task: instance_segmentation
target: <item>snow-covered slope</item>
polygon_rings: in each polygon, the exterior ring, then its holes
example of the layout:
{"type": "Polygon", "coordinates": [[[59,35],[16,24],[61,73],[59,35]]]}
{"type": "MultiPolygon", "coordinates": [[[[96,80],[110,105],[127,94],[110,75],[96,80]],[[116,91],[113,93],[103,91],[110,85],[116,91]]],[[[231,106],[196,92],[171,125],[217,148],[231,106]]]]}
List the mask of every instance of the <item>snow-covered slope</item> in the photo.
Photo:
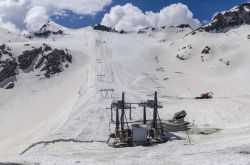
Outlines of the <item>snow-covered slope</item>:
{"type": "MultiPolygon", "coordinates": [[[[154,29],[150,28],[138,32],[123,34],[93,30],[91,27],[77,30],[63,29],[65,35],[49,36],[49,38],[32,37],[32,39],[21,38],[12,43],[1,41],[11,48],[14,58],[18,58],[21,52],[32,47],[39,47],[44,43],[58,49],[68,50],[72,56],[72,63],[61,72],[54,74],[49,78],[37,76],[42,71],[36,70],[27,73],[20,70],[16,77],[15,87],[8,90],[0,87],[0,162],[40,163],[49,164],[149,164],[157,163],[162,164],[210,164],[246,164],[250,162],[249,156],[250,116],[250,90],[249,41],[246,36],[250,33],[250,26],[244,25],[239,28],[231,30],[226,33],[218,33],[196,32],[195,36],[189,33],[193,30],[187,27],[181,28],[174,27],[154,29]],[[135,102],[152,98],[153,91],[158,91],[160,99],[164,107],[160,112],[162,120],[170,119],[175,112],[185,109],[188,115],[186,119],[194,125],[190,133],[192,145],[186,145],[188,141],[184,132],[173,133],[182,139],[150,147],[140,147],[119,149],[109,148],[103,141],[108,140],[110,115],[106,108],[110,106],[112,99],[106,99],[102,97],[101,89],[115,89],[113,100],[119,99],[122,91],[126,92],[126,100],[135,102]],[[71,139],[89,142],[93,141],[93,143],[58,143],[47,145],[38,145],[21,156],[19,154],[32,144],[41,141],[58,139],[71,139]],[[197,100],[193,98],[205,92],[214,92],[214,100],[197,100]],[[96,75],[106,75],[102,80],[96,75]],[[204,135],[206,131],[215,133],[214,134],[204,135]],[[29,44],[27,49],[23,46],[29,44]]],[[[133,119],[141,119],[141,113],[139,109],[133,113],[133,119]]]]}

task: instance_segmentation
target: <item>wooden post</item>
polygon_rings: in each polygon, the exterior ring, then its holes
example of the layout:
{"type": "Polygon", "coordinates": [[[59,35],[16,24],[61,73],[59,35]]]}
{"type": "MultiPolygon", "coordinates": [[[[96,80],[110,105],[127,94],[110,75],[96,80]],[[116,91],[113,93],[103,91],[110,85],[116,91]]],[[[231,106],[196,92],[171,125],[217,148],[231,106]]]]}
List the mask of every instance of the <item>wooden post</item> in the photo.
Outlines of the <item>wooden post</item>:
{"type": "Polygon", "coordinates": [[[113,112],[112,105],[110,109],[111,111],[111,122],[114,122],[113,117],[113,112]]]}
{"type": "Polygon", "coordinates": [[[131,109],[132,111],[131,103],[130,105],[129,118],[131,120],[132,120],[132,116],[131,109]]]}
{"type": "Polygon", "coordinates": [[[146,124],[146,106],[144,104],[143,109],[143,124],[146,124]]]}
{"type": "Polygon", "coordinates": [[[118,132],[119,128],[119,110],[117,106],[116,111],[116,132],[118,132]]]}
{"type": "Polygon", "coordinates": [[[125,94],[123,91],[122,96],[122,100],[121,105],[122,103],[121,108],[121,130],[124,131],[124,124],[125,110],[125,94]]]}
{"type": "Polygon", "coordinates": [[[152,128],[156,129],[157,131],[157,121],[158,107],[157,92],[155,92],[154,105],[153,119],[152,128]]]}

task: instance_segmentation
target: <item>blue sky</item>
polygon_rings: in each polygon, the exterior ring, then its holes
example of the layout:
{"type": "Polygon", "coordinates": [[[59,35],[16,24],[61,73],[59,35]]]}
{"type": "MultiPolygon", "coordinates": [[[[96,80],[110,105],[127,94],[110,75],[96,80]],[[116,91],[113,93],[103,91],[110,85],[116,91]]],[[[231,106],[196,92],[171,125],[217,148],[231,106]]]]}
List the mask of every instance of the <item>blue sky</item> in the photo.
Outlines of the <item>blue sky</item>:
{"type": "Polygon", "coordinates": [[[132,3],[133,5],[138,7],[143,11],[150,11],[157,12],[161,9],[171,4],[180,2],[188,6],[189,8],[193,13],[195,18],[199,19],[201,22],[205,20],[210,20],[214,13],[221,11],[227,10],[235,6],[246,2],[246,0],[113,0],[112,4],[106,7],[103,11],[99,12],[95,15],[87,16],[80,16],[69,12],[69,15],[65,17],[53,17],[53,20],[58,23],[64,26],[72,28],[78,28],[88,26],[94,24],[100,23],[105,13],[107,13],[110,11],[111,7],[118,5],[124,5],[128,3],[132,3]]]}

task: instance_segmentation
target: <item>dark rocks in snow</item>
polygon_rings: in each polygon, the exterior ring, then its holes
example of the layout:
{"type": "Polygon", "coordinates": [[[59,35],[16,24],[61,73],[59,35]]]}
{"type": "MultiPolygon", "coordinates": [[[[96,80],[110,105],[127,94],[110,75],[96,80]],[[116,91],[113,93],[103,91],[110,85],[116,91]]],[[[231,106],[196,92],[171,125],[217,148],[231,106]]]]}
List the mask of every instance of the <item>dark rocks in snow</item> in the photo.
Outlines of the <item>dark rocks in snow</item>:
{"type": "Polygon", "coordinates": [[[190,45],[186,46],[183,46],[182,49],[192,49],[192,46],[190,45]]]}
{"type": "Polygon", "coordinates": [[[30,44],[24,44],[24,46],[30,46],[30,44]]]}
{"type": "Polygon", "coordinates": [[[65,33],[61,30],[59,30],[55,32],[55,31],[48,30],[46,29],[47,30],[42,30],[34,33],[34,36],[38,37],[42,37],[46,38],[53,34],[54,35],[62,35],[65,33]]]}
{"type": "MultiPolygon", "coordinates": [[[[137,31],[137,34],[142,34],[146,33],[155,32],[161,31],[165,29],[175,29],[175,33],[177,33],[184,32],[186,29],[187,28],[191,29],[192,31],[192,29],[189,24],[181,24],[177,26],[171,26],[165,27],[167,26],[157,27],[148,27],[140,29],[137,31]]],[[[152,34],[148,35],[151,36],[151,35],[152,34]]]]}
{"type": "Polygon", "coordinates": [[[1,45],[0,46],[0,50],[3,50],[7,47],[5,46],[7,45],[3,44],[1,45]]]}
{"type": "Polygon", "coordinates": [[[156,63],[159,63],[160,61],[158,56],[155,56],[155,59],[156,63]]]}
{"type": "Polygon", "coordinates": [[[1,59],[2,55],[6,55],[10,57],[12,57],[12,53],[10,51],[12,50],[4,44],[3,44],[1,45],[0,46],[0,57],[1,59]]]}
{"type": "Polygon", "coordinates": [[[53,49],[51,47],[46,44],[43,44],[44,50],[45,51],[51,51],[53,49]]]}
{"type": "Polygon", "coordinates": [[[179,52],[176,57],[177,58],[180,60],[185,60],[189,59],[190,55],[191,55],[192,47],[191,45],[186,45],[188,46],[183,46],[182,48],[178,49],[179,52]]]}
{"type": "Polygon", "coordinates": [[[23,52],[23,54],[18,57],[18,60],[20,69],[22,69],[23,70],[28,68],[32,63],[37,56],[38,58],[38,55],[42,53],[42,47],[38,48],[35,48],[31,50],[27,50],[23,52]]]}
{"type": "Polygon", "coordinates": [[[57,35],[63,35],[65,33],[61,30],[56,31],[58,32],[52,32],[52,34],[57,35]]]}
{"type": "Polygon", "coordinates": [[[240,6],[228,11],[221,13],[217,14],[209,24],[202,27],[201,29],[202,29],[208,32],[214,31],[217,32],[224,32],[229,30],[232,28],[237,27],[241,25],[246,24],[250,25],[250,3],[245,3],[241,5],[240,6]]]}
{"type": "Polygon", "coordinates": [[[5,85],[15,80],[14,79],[13,77],[17,74],[17,65],[18,65],[16,61],[12,56],[11,49],[7,46],[5,44],[1,44],[3,45],[0,45],[0,87],[2,87],[7,86],[5,85]]]}
{"type": "Polygon", "coordinates": [[[158,71],[165,72],[164,68],[160,67],[161,68],[157,68],[156,71],[158,71]]]}
{"type": "Polygon", "coordinates": [[[109,27],[99,24],[95,25],[92,26],[94,30],[96,30],[108,32],[116,32],[113,28],[109,27]]]}
{"type": "Polygon", "coordinates": [[[202,50],[201,54],[209,54],[211,49],[211,48],[207,46],[202,50]]]}
{"type": "Polygon", "coordinates": [[[34,37],[46,38],[50,36],[51,35],[64,35],[64,31],[62,30],[57,30],[59,29],[55,30],[52,30],[49,28],[50,24],[50,22],[46,23],[48,24],[43,25],[43,27],[39,30],[33,33],[33,36],[30,36],[27,37],[31,39],[33,38],[31,37],[36,36],[34,37]]]}
{"type": "Polygon", "coordinates": [[[202,56],[201,57],[201,61],[203,62],[207,62],[208,60],[208,56],[205,56],[209,54],[210,54],[211,48],[207,46],[201,51],[202,56]]]}
{"type": "Polygon", "coordinates": [[[249,151],[244,150],[239,152],[240,154],[244,154],[249,155],[250,153],[250,151],[249,151]]]}
{"type": "Polygon", "coordinates": [[[220,62],[228,66],[232,63],[228,60],[220,59],[219,58],[219,62],[220,62]]]}
{"type": "Polygon", "coordinates": [[[158,42],[165,43],[166,41],[166,39],[163,39],[158,42]]]}
{"type": "Polygon", "coordinates": [[[107,32],[114,32],[122,34],[124,34],[129,33],[124,30],[122,30],[118,31],[112,28],[113,27],[108,27],[104,25],[98,24],[97,25],[93,25],[92,27],[95,31],[96,30],[107,32]]]}
{"type": "Polygon", "coordinates": [[[44,56],[43,57],[43,61],[45,64],[45,65],[41,70],[41,71],[45,71],[45,75],[46,77],[50,77],[50,75],[61,72],[65,69],[64,68],[63,64],[67,62],[72,62],[72,56],[70,55],[66,52],[64,50],[54,49],[52,52],[44,56]]]}
{"type": "Polygon", "coordinates": [[[42,72],[37,74],[40,75],[44,74],[45,77],[51,77],[51,75],[58,73],[63,71],[64,69],[69,67],[69,63],[72,63],[72,56],[69,54],[67,49],[63,50],[64,49],[59,49],[53,48],[47,44],[43,44],[43,45],[39,47],[35,47],[33,46],[31,47],[27,50],[23,51],[22,54],[17,57],[17,59],[13,58],[9,48],[5,45],[0,45],[0,84],[0,88],[10,89],[15,87],[14,81],[17,81],[16,76],[19,72],[18,73],[19,69],[20,69],[27,73],[36,70],[40,70],[38,71],[42,72]]]}
{"type": "Polygon", "coordinates": [[[188,28],[192,29],[189,24],[181,24],[175,27],[179,28],[188,28]]]}
{"type": "Polygon", "coordinates": [[[15,59],[12,58],[12,55],[10,51],[11,49],[4,44],[3,44],[1,45],[0,46],[0,82],[1,82],[7,78],[8,78],[15,75],[15,71],[17,66],[15,59]],[[1,60],[3,56],[5,60],[1,60]]]}
{"type": "Polygon", "coordinates": [[[8,59],[4,61],[0,61],[0,82],[4,81],[4,80],[16,75],[17,63],[15,59],[9,60],[11,59],[8,59]]]}
{"type": "Polygon", "coordinates": [[[192,46],[190,45],[187,46],[188,49],[192,49],[192,46]]]}
{"type": "Polygon", "coordinates": [[[50,75],[57,73],[62,72],[64,68],[65,67],[69,67],[68,63],[72,63],[72,56],[68,54],[68,50],[64,50],[54,49],[46,44],[42,44],[44,45],[38,48],[34,48],[31,50],[27,50],[23,52],[23,54],[18,57],[19,67],[19,68],[23,70],[28,70],[26,69],[30,68],[29,71],[36,69],[41,68],[41,71],[45,71],[45,75],[46,77],[50,77],[50,75]],[[65,62],[65,66],[64,65],[65,62]]]}
{"type": "Polygon", "coordinates": [[[146,33],[146,32],[142,30],[138,30],[137,32],[138,34],[142,34],[146,33]]]}
{"type": "Polygon", "coordinates": [[[120,34],[127,34],[127,32],[123,30],[119,31],[120,34]]]}
{"type": "Polygon", "coordinates": [[[197,32],[193,31],[192,30],[191,35],[195,35],[196,33],[197,32]]]}
{"type": "Polygon", "coordinates": [[[153,27],[151,27],[152,32],[153,31],[156,31],[157,29],[153,27]]]}
{"type": "Polygon", "coordinates": [[[37,37],[49,37],[51,33],[51,31],[41,31],[43,32],[38,31],[40,32],[36,32],[33,34],[37,37]]]}
{"type": "Polygon", "coordinates": [[[180,60],[187,60],[189,58],[185,58],[182,54],[182,56],[178,54],[177,54],[176,58],[178,58],[180,60]]]}

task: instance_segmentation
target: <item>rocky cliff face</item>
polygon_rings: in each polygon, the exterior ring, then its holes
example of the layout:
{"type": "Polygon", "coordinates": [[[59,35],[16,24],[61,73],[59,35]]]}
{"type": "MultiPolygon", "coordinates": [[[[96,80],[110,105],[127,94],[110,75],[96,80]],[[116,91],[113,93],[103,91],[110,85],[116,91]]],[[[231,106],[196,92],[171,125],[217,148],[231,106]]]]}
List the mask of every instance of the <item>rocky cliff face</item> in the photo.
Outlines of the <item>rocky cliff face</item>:
{"type": "Polygon", "coordinates": [[[238,7],[232,9],[228,11],[222,12],[216,15],[210,23],[200,28],[208,32],[224,32],[230,30],[230,29],[241,25],[246,24],[250,25],[250,3],[246,3],[244,4],[243,4],[238,7]]]}
{"type": "Polygon", "coordinates": [[[47,77],[49,77],[54,74],[59,73],[63,71],[66,66],[66,69],[69,65],[69,63],[72,63],[72,57],[68,52],[67,50],[54,49],[49,52],[44,54],[43,54],[39,61],[35,67],[36,68],[41,68],[41,71],[45,71],[45,74],[43,74],[47,77]]]}
{"type": "Polygon", "coordinates": [[[72,63],[72,56],[69,54],[67,49],[65,50],[61,49],[53,48],[46,44],[44,44],[40,47],[36,47],[32,49],[24,51],[18,58],[19,69],[20,69],[26,72],[29,72],[34,70],[37,69],[43,72],[46,77],[50,77],[52,75],[63,71],[65,67],[69,67],[69,63],[72,63]]]}
{"type": "Polygon", "coordinates": [[[15,58],[13,58],[10,48],[4,44],[0,46],[0,87],[2,87],[9,83],[11,80],[15,79],[15,75],[17,74],[17,65],[18,65],[15,58]]]}
{"type": "Polygon", "coordinates": [[[12,56],[11,50],[9,47],[4,44],[0,46],[0,87],[3,88],[3,87],[9,89],[14,87],[14,81],[16,81],[15,77],[19,72],[21,70],[26,73],[37,70],[37,71],[42,73],[38,75],[40,76],[43,75],[48,78],[57,73],[63,72],[65,68],[69,67],[69,64],[72,63],[72,57],[69,53],[67,49],[63,50],[64,49],[60,49],[54,48],[46,44],[41,45],[43,46],[37,47],[33,47],[29,48],[21,53],[20,55],[16,56],[16,58],[12,56]]]}

